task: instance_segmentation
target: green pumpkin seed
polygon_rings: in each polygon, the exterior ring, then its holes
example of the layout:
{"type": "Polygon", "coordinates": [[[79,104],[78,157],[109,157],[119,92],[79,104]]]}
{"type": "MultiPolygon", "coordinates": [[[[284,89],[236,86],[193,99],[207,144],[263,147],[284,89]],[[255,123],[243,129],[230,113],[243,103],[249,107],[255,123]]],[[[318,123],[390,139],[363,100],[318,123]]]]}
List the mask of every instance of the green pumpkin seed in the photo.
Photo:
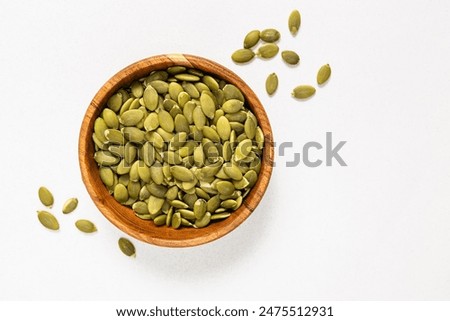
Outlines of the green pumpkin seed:
{"type": "Polygon", "coordinates": [[[287,63],[291,65],[295,65],[299,63],[300,59],[299,55],[293,51],[287,50],[283,51],[282,50],[281,56],[282,54],[282,59],[287,63]]]}
{"type": "Polygon", "coordinates": [[[252,30],[246,35],[244,39],[243,46],[245,49],[249,49],[253,47],[259,42],[260,38],[260,31],[258,30],[252,30]]]}
{"type": "Polygon", "coordinates": [[[237,99],[243,102],[244,104],[245,100],[245,99],[241,91],[235,86],[231,84],[228,84],[223,87],[224,99],[227,100],[233,99],[237,99]]]}
{"type": "Polygon", "coordinates": [[[215,214],[211,215],[210,221],[211,219],[211,221],[220,220],[227,218],[232,214],[230,213],[222,212],[224,213],[215,214]]]}
{"type": "Polygon", "coordinates": [[[175,82],[171,82],[168,89],[169,95],[172,100],[177,101],[180,93],[183,92],[183,88],[179,83],[175,82]]]}
{"type": "MultiPolygon", "coordinates": [[[[101,167],[99,170],[100,178],[104,184],[108,187],[111,187],[114,183],[114,174],[112,170],[108,167],[101,167]]],[[[42,200],[41,201],[42,203],[42,200]]]]}
{"type": "Polygon", "coordinates": [[[260,32],[260,38],[265,42],[272,43],[278,41],[280,38],[280,32],[275,29],[265,29],[260,32]]]}
{"type": "Polygon", "coordinates": [[[292,93],[292,96],[299,99],[305,99],[310,97],[315,94],[316,90],[315,88],[309,85],[301,85],[296,87],[295,87],[292,93]]]}
{"type": "Polygon", "coordinates": [[[116,93],[109,98],[107,102],[107,105],[112,111],[117,112],[119,111],[121,107],[123,102],[122,99],[122,94],[120,93],[116,93]]]}
{"type": "Polygon", "coordinates": [[[198,219],[195,220],[195,227],[200,228],[207,227],[205,226],[209,225],[211,218],[211,213],[209,212],[207,212],[202,218],[198,219]]]}
{"type": "Polygon", "coordinates": [[[97,229],[95,225],[90,221],[89,220],[81,219],[82,220],[78,220],[75,222],[75,226],[81,231],[85,233],[92,233],[97,231],[97,229]]]}
{"type": "Polygon", "coordinates": [[[250,61],[254,58],[255,54],[252,50],[248,49],[238,49],[233,53],[231,57],[234,62],[239,63],[246,63],[250,61]]]}
{"type": "Polygon", "coordinates": [[[68,214],[74,211],[76,208],[78,204],[78,199],[76,198],[70,198],[65,202],[63,206],[62,211],[64,214],[68,214]]]}
{"type": "Polygon", "coordinates": [[[223,169],[226,175],[230,178],[237,181],[241,180],[243,177],[242,173],[238,166],[232,163],[225,163],[223,167],[223,169]]]}
{"type": "Polygon", "coordinates": [[[244,131],[247,138],[252,140],[253,139],[254,139],[256,132],[256,128],[257,124],[253,118],[252,117],[248,117],[244,125],[244,131]]]}
{"type": "Polygon", "coordinates": [[[327,65],[323,65],[319,70],[317,74],[317,83],[320,85],[324,84],[329,78],[331,74],[331,68],[329,64],[325,64],[327,65]]]}
{"type": "Polygon", "coordinates": [[[94,154],[94,158],[97,163],[101,166],[109,166],[114,165],[120,162],[120,158],[115,156],[111,153],[108,151],[98,151],[94,154]]]}
{"type": "Polygon", "coordinates": [[[123,237],[119,239],[118,242],[119,247],[123,254],[130,257],[134,257],[136,256],[136,252],[135,247],[131,241],[123,237]]]}
{"type": "Polygon", "coordinates": [[[200,101],[201,108],[205,116],[211,119],[215,118],[214,117],[214,114],[216,109],[214,100],[212,99],[210,95],[208,95],[206,91],[201,92],[200,101]]]}
{"type": "Polygon", "coordinates": [[[265,83],[266,91],[269,95],[273,95],[277,89],[278,87],[278,77],[276,73],[271,73],[267,78],[265,83]]]}
{"type": "Polygon", "coordinates": [[[114,197],[119,203],[123,203],[127,201],[129,197],[127,187],[124,185],[119,183],[119,184],[116,185],[114,189],[114,197]]]}
{"type": "Polygon", "coordinates": [[[196,99],[200,97],[200,93],[194,84],[190,82],[183,82],[182,84],[182,88],[188,93],[190,97],[196,99]]]}
{"type": "Polygon", "coordinates": [[[296,35],[300,27],[301,23],[301,16],[298,10],[293,10],[290,15],[288,21],[288,27],[292,35],[296,35]]]}
{"type": "Polygon", "coordinates": [[[167,215],[160,215],[156,217],[153,221],[154,222],[156,226],[161,226],[166,224],[167,215]]]}
{"type": "Polygon", "coordinates": [[[108,108],[105,108],[102,113],[102,117],[108,127],[109,128],[114,129],[118,129],[119,127],[119,121],[117,116],[115,112],[108,108]]]}
{"type": "Polygon", "coordinates": [[[203,199],[197,199],[193,207],[193,212],[195,216],[196,219],[200,219],[206,214],[207,208],[207,202],[203,199]]]}
{"type": "Polygon", "coordinates": [[[205,114],[203,112],[201,107],[197,106],[193,111],[193,117],[192,115],[193,121],[194,123],[197,128],[197,129],[202,130],[205,125],[207,121],[205,114]]]}
{"type": "Polygon", "coordinates": [[[178,229],[181,225],[181,214],[179,212],[175,212],[173,215],[171,225],[173,228],[178,229]]]}
{"type": "Polygon", "coordinates": [[[200,80],[200,78],[199,76],[187,73],[179,73],[174,76],[177,80],[186,81],[195,82],[200,80]]]}
{"type": "Polygon", "coordinates": [[[229,121],[225,116],[222,116],[218,118],[217,125],[217,132],[220,137],[223,141],[227,141],[229,139],[231,132],[231,127],[229,121]]]}
{"type": "Polygon", "coordinates": [[[233,184],[231,182],[227,181],[221,181],[216,184],[217,191],[218,189],[219,194],[227,195],[231,195],[235,190],[235,188],[233,184]]]}
{"type": "Polygon", "coordinates": [[[51,230],[59,230],[59,225],[58,221],[54,215],[46,211],[38,211],[38,219],[43,226],[51,230]]]}
{"type": "Polygon", "coordinates": [[[144,91],[143,96],[144,105],[148,110],[153,111],[158,107],[159,99],[158,93],[155,88],[154,88],[150,85],[148,85],[144,91]]]}
{"type": "Polygon", "coordinates": [[[158,94],[163,95],[167,93],[168,91],[169,85],[166,81],[160,80],[154,80],[149,83],[155,90],[156,90],[158,94]]]}
{"type": "Polygon", "coordinates": [[[183,182],[189,182],[193,180],[194,179],[194,175],[193,174],[190,170],[185,167],[179,166],[172,166],[170,170],[172,175],[177,179],[183,182]]]}
{"type": "Polygon", "coordinates": [[[279,51],[279,47],[275,44],[271,43],[269,43],[262,45],[258,50],[257,55],[262,58],[267,59],[274,58],[272,57],[276,56],[279,51]]]}
{"type": "Polygon", "coordinates": [[[223,111],[226,113],[235,113],[239,111],[243,108],[243,104],[244,104],[241,100],[235,99],[229,99],[231,100],[227,100],[222,106],[223,111]]]}
{"type": "Polygon", "coordinates": [[[120,117],[120,123],[124,125],[125,126],[135,126],[143,119],[144,115],[144,114],[141,110],[137,109],[132,109],[134,110],[129,110],[123,113],[120,117]]]}
{"type": "Polygon", "coordinates": [[[38,195],[41,202],[44,206],[46,206],[50,208],[52,207],[54,203],[54,199],[53,195],[46,187],[42,186],[41,186],[38,191],[38,195]]]}

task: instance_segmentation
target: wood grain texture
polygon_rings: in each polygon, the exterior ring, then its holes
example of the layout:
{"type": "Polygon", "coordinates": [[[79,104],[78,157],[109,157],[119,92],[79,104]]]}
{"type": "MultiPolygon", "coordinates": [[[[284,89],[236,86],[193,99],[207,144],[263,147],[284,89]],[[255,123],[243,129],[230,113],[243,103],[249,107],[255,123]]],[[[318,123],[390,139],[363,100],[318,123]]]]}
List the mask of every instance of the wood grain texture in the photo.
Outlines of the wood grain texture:
{"type": "Polygon", "coordinates": [[[150,57],[139,61],[123,69],[116,74],[102,86],[91,102],[86,112],[81,126],[79,138],[79,161],[82,178],[90,196],[103,215],[117,227],[127,234],[139,240],[160,246],[173,247],[185,247],[194,246],[210,242],[223,236],[235,229],[254,211],[262,198],[268,186],[272,171],[274,155],[273,138],[269,121],[263,106],[253,91],[247,86],[243,80],[227,68],[207,59],[190,55],[170,54],[150,57]],[[265,137],[265,144],[260,174],[256,184],[244,200],[243,205],[228,218],[200,229],[188,228],[183,228],[176,230],[170,227],[156,227],[152,221],[142,220],[135,216],[131,209],[118,203],[109,193],[100,178],[97,163],[93,160],[94,148],[92,137],[95,118],[99,116],[109,97],[120,88],[129,84],[134,80],[148,75],[151,71],[163,69],[177,65],[199,69],[205,72],[216,76],[238,87],[243,92],[248,106],[256,116],[265,137]]]}

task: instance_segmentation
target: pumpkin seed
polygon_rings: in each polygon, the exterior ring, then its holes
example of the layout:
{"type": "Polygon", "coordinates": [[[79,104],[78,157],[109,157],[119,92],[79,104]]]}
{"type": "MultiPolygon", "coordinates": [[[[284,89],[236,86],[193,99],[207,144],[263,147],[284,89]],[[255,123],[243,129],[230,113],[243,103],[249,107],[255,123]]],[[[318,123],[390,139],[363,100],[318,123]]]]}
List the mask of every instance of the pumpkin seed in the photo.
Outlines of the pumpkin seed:
{"type": "Polygon", "coordinates": [[[208,95],[206,91],[201,92],[200,101],[201,108],[205,116],[211,119],[215,118],[214,117],[214,114],[216,109],[214,101],[211,97],[212,96],[208,95]]]}
{"type": "Polygon", "coordinates": [[[288,21],[288,26],[291,33],[291,34],[295,36],[297,33],[300,27],[301,23],[301,16],[298,10],[293,10],[290,15],[288,21]]]}
{"type": "Polygon", "coordinates": [[[305,99],[310,97],[315,94],[316,90],[315,88],[309,85],[301,85],[296,87],[295,87],[292,93],[292,96],[299,99],[305,99]]]}
{"type": "Polygon", "coordinates": [[[267,59],[274,58],[272,57],[276,56],[279,51],[279,47],[276,44],[272,43],[268,43],[263,45],[258,49],[257,55],[262,58],[267,59]]]}
{"type": "Polygon", "coordinates": [[[243,46],[245,49],[249,49],[253,47],[259,42],[260,38],[260,31],[258,30],[252,30],[246,35],[244,39],[243,46]]]}
{"type": "Polygon", "coordinates": [[[70,198],[65,202],[63,206],[62,211],[64,214],[68,214],[74,211],[76,208],[78,204],[78,199],[76,198],[70,198]]]}
{"type": "Polygon", "coordinates": [[[254,58],[255,54],[252,50],[248,49],[238,49],[233,53],[231,57],[234,62],[239,63],[246,63],[250,61],[254,58]]]}
{"type": "Polygon", "coordinates": [[[85,219],[80,219],[82,220],[78,220],[75,222],[75,226],[81,231],[85,233],[92,233],[97,231],[97,229],[95,225],[90,221],[85,219]]]}
{"type": "Polygon", "coordinates": [[[317,83],[320,85],[324,84],[329,78],[331,74],[331,68],[329,64],[325,64],[327,65],[323,65],[319,70],[317,74],[317,83]]]}
{"type": "Polygon", "coordinates": [[[300,58],[296,52],[289,50],[284,50],[286,51],[282,51],[281,56],[282,54],[282,59],[287,63],[291,65],[295,65],[299,63],[300,59],[300,58]]]}
{"type": "Polygon", "coordinates": [[[118,243],[119,247],[123,254],[130,257],[134,257],[136,256],[136,252],[135,247],[131,241],[125,238],[121,237],[118,241],[118,243]]]}
{"type": "Polygon", "coordinates": [[[158,107],[159,99],[158,93],[155,88],[154,88],[150,85],[148,85],[144,91],[143,96],[144,104],[147,109],[151,111],[154,111],[158,107]]]}
{"type": "Polygon", "coordinates": [[[50,208],[53,206],[54,202],[54,198],[52,194],[46,187],[42,186],[41,186],[38,191],[38,195],[40,200],[43,205],[48,207],[50,208]]]}
{"type": "Polygon", "coordinates": [[[265,29],[260,32],[260,38],[265,42],[272,43],[278,41],[280,38],[280,32],[275,29],[271,29],[273,28],[269,29],[265,29]]]}
{"type": "Polygon", "coordinates": [[[38,219],[42,225],[49,229],[54,230],[58,230],[59,228],[59,223],[55,216],[49,212],[45,211],[38,211],[38,219]]]}
{"type": "Polygon", "coordinates": [[[206,227],[210,222],[211,218],[211,213],[209,212],[207,212],[203,217],[199,219],[197,218],[195,221],[195,227],[200,228],[206,227]]]}
{"type": "Polygon", "coordinates": [[[179,212],[175,212],[173,215],[171,223],[171,226],[176,229],[178,229],[180,227],[181,223],[181,214],[179,212]]]}
{"type": "Polygon", "coordinates": [[[266,91],[269,95],[273,95],[276,90],[277,90],[278,84],[278,77],[276,73],[271,73],[267,78],[265,83],[266,91]]]}
{"type": "Polygon", "coordinates": [[[222,109],[227,113],[235,113],[239,111],[243,108],[243,104],[244,104],[241,100],[235,99],[229,99],[222,105],[222,109]]]}

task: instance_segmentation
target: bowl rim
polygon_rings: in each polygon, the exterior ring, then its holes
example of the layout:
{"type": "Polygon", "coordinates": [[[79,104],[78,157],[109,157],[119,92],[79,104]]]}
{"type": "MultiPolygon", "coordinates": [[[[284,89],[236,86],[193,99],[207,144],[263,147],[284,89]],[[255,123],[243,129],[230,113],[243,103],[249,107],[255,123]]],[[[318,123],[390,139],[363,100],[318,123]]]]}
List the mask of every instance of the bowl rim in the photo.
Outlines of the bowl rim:
{"type": "Polygon", "coordinates": [[[82,179],[90,197],[103,215],[112,223],[123,232],[139,240],[159,246],[172,247],[187,247],[205,244],[220,238],[232,231],[250,216],[261,200],[268,186],[271,177],[274,161],[274,148],[272,131],[268,117],[262,104],[251,88],[234,72],[218,63],[203,57],[187,54],[163,54],[145,58],[131,64],[114,74],[98,91],[90,103],[83,118],[80,130],[78,146],[79,163],[82,179]],[[177,230],[164,226],[158,227],[151,223],[138,218],[133,214],[130,218],[131,209],[116,202],[114,198],[108,192],[99,177],[98,171],[92,171],[94,161],[92,156],[94,148],[91,136],[93,132],[94,122],[104,107],[110,95],[132,81],[143,77],[152,71],[166,69],[171,66],[181,66],[198,69],[208,74],[214,75],[239,88],[245,96],[247,106],[255,115],[264,134],[265,142],[260,173],[257,182],[244,199],[241,207],[226,219],[201,229],[188,228],[177,230]],[[182,232],[186,230],[194,230],[190,233],[182,232]],[[149,226],[143,226],[143,221],[149,226]]]}

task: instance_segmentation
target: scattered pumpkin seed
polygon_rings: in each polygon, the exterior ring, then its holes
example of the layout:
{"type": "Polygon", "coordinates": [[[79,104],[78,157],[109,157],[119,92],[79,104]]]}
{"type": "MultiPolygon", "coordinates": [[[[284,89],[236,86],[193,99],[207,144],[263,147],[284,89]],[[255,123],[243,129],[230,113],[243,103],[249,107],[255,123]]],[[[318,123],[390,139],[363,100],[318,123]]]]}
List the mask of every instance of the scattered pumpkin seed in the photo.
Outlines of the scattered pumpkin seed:
{"type": "Polygon", "coordinates": [[[41,186],[38,191],[38,195],[40,200],[43,205],[48,207],[50,208],[53,206],[54,202],[54,198],[52,193],[46,187],[42,186],[41,186]]]}
{"type": "Polygon", "coordinates": [[[76,208],[78,204],[78,199],[76,198],[70,198],[65,202],[63,206],[62,211],[64,214],[68,214],[74,211],[76,208]]]}
{"type": "Polygon", "coordinates": [[[252,50],[248,49],[238,49],[233,53],[231,57],[234,62],[239,63],[246,63],[250,61],[254,58],[255,54],[252,50]]]}
{"type": "Polygon", "coordinates": [[[278,85],[278,77],[276,73],[272,73],[267,77],[265,87],[266,85],[266,91],[269,95],[273,95],[277,89],[278,85]]]}
{"type": "Polygon", "coordinates": [[[272,57],[276,56],[279,51],[279,47],[276,44],[272,43],[268,43],[259,47],[258,50],[257,55],[262,58],[267,59],[274,58],[272,57]]]}
{"type": "Polygon", "coordinates": [[[253,47],[259,42],[260,38],[260,31],[258,30],[252,30],[245,36],[244,40],[243,45],[245,49],[249,49],[253,47]]]}
{"type": "Polygon", "coordinates": [[[282,54],[282,59],[287,63],[291,65],[295,65],[299,63],[300,59],[300,58],[296,52],[289,50],[284,50],[286,51],[282,51],[281,56],[282,54]]]}
{"type": "Polygon", "coordinates": [[[271,28],[269,29],[265,29],[261,31],[260,36],[261,40],[265,41],[263,42],[272,43],[278,41],[280,38],[280,33],[278,30],[271,28]]]}
{"type": "Polygon", "coordinates": [[[325,64],[327,65],[323,65],[319,70],[317,74],[317,83],[320,85],[324,84],[329,78],[331,74],[331,68],[329,64],[325,64]]]}
{"type": "Polygon", "coordinates": [[[80,219],[75,222],[75,226],[81,231],[85,233],[92,233],[97,231],[97,229],[95,225],[90,221],[85,219],[80,219]]]}
{"type": "Polygon", "coordinates": [[[301,23],[301,16],[299,11],[297,10],[293,10],[290,15],[288,21],[288,27],[289,29],[291,34],[295,36],[297,33],[300,27],[301,23]]]}
{"type": "Polygon", "coordinates": [[[123,237],[121,237],[118,241],[118,243],[119,247],[123,254],[124,254],[127,256],[134,257],[136,256],[136,252],[135,247],[131,241],[123,237]]]}
{"type": "Polygon", "coordinates": [[[42,225],[49,229],[54,230],[59,230],[59,223],[58,221],[54,215],[47,211],[38,211],[38,219],[42,225]]]}
{"type": "Polygon", "coordinates": [[[305,99],[310,97],[315,94],[316,90],[315,88],[309,85],[301,85],[296,87],[295,87],[292,93],[292,96],[299,99],[305,99]]]}

